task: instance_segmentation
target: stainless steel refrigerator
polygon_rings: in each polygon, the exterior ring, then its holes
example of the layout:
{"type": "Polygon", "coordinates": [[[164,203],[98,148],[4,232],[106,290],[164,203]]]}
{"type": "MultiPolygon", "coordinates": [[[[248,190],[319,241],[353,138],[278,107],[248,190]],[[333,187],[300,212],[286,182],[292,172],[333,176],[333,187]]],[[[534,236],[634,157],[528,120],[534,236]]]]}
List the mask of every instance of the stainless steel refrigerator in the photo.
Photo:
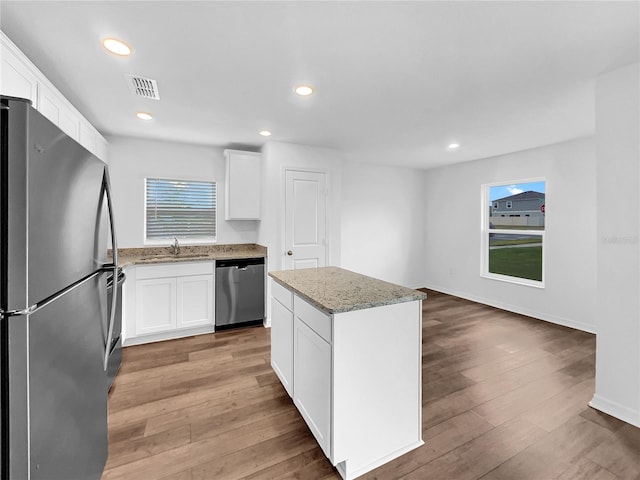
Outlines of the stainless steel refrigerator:
{"type": "Polygon", "coordinates": [[[33,108],[27,100],[2,97],[0,101],[1,158],[0,175],[0,320],[1,478],[16,480],[91,480],[100,478],[107,458],[107,367],[114,333],[113,322],[118,294],[111,295],[111,309],[107,304],[107,276],[116,277],[117,252],[107,166],[33,108]],[[112,243],[116,258],[112,263],[107,260],[108,237],[112,243]]]}

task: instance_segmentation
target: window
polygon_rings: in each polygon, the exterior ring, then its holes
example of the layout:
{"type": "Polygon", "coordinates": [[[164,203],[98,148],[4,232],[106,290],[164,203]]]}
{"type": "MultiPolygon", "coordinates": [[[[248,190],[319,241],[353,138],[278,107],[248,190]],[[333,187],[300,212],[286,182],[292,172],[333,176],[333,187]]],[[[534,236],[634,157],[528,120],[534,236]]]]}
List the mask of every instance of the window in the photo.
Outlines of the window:
{"type": "Polygon", "coordinates": [[[499,207],[499,202],[494,202],[493,204],[493,208],[496,209],[500,208],[499,207]]]}
{"type": "Polygon", "coordinates": [[[145,183],[145,242],[150,243],[164,243],[168,240],[178,239],[193,243],[216,240],[216,182],[146,178],[145,183]]]}
{"type": "Polygon", "coordinates": [[[494,279],[541,287],[544,287],[544,263],[545,211],[546,184],[544,179],[531,179],[526,181],[483,185],[482,190],[483,217],[482,222],[482,276],[494,279]],[[493,208],[498,202],[504,202],[511,211],[509,215],[494,213],[493,208]]]}

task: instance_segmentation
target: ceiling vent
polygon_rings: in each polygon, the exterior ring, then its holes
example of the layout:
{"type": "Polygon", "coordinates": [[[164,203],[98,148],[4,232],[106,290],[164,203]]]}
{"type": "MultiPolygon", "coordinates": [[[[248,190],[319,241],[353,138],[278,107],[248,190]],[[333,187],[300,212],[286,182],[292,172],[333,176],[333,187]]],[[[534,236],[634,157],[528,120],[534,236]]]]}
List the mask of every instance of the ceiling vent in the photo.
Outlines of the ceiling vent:
{"type": "Polygon", "coordinates": [[[130,89],[135,95],[145,98],[158,100],[160,99],[158,89],[157,82],[152,79],[134,75],[128,75],[127,73],[126,77],[127,77],[130,89]]]}

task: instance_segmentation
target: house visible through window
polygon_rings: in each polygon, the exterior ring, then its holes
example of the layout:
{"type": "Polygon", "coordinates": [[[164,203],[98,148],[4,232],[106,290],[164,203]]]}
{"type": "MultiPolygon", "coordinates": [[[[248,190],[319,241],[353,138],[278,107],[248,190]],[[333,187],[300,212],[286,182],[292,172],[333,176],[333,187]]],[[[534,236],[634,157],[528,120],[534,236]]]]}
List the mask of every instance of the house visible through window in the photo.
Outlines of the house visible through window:
{"type": "Polygon", "coordinates": [[[546,188],[544,179],[534,179],[518,183],[493,184],[483,185],[483,211],[482,234],[483,256],[482,275],[490,278],[543,287],[544,275],[543,253],[545,233],[545,208],[546,188]]]}
{"type": "Polygon", "coordinates": [[[176,238],[193,242],[204,241],[216,241],[216,182],[192,181],[168,179],[146,178],[145,183],[145,240],[151,243],[158,243],[176,238]]]}

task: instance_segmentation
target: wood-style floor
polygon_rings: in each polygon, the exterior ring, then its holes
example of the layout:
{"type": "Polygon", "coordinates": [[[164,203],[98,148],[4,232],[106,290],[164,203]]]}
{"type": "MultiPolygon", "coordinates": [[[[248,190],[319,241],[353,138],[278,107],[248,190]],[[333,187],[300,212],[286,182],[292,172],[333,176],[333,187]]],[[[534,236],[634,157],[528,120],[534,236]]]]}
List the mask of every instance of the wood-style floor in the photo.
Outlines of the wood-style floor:
{"type": "MultiPolygon", "coordinates": [[[[587,407],[594,391],[595,336],[428,290],[429,298],[423,304],[423,439],[427,444],[365,475],[363,479],[503,480],[640,479],[640,430],[587,407]]],[[[125,348],[122,367],[109,398],[109,457],[102,480],[334,479],[340,478],[322,452],[270,367],[270,330],[260,327],[125,348]]]]}

